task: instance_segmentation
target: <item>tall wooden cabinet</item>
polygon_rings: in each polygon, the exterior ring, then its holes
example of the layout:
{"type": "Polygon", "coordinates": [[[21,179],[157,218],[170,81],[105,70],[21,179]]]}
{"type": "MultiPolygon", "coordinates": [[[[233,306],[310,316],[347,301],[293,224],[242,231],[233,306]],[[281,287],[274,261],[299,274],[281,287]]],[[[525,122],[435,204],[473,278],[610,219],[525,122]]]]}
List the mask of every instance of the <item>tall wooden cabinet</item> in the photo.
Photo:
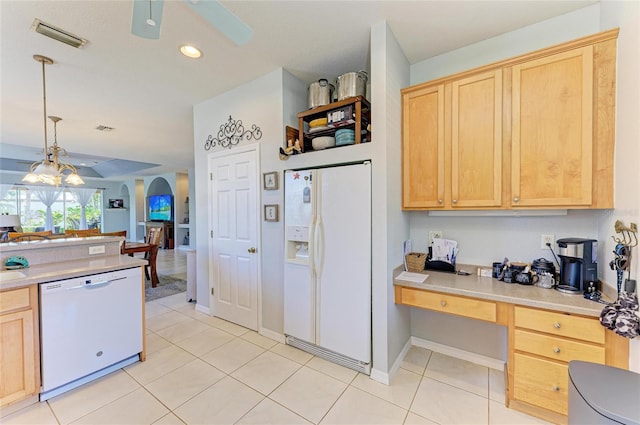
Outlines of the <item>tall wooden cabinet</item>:
{"type": "Polygon", "coordinates": [[[615,65],[617,30],[616,29],[411,87],[402,90],[403,118],[403,209],[434,209],[613,208],[613,158],[615,118],[615,65]]]}
{"type": "Polygon", "coordinates": [[[0,292],[0,371],[0,407],[6,406],[10,404],[38,394],[40,372],[39,367],[38,304],[37,285],[29,286],[0,292]]]}

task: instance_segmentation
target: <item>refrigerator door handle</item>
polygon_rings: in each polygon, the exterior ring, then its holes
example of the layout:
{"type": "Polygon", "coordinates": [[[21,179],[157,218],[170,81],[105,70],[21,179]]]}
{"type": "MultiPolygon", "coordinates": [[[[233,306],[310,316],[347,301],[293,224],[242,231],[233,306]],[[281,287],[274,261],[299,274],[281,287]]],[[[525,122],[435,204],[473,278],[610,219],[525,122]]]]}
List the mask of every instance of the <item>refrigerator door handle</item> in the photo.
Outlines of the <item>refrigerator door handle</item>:
{"type": "Polygon", "coordinates": [[[314,269],[317,276],[320,277],[323,268],[324,258],[324,229],[323,222],[321,217],[319,217],[316,222],[315,226],[314,239],[313,259],[314,265],[314,269]]]}
{"type": "Polygon", "coordinates": [[[314,245],[315,241],[315,236],[316,218],[315,214],[312,214],[308,232],[308,240],[307,244],[308,244],[308,262],[309,269],[313,275],[315,268],[315,259],[314,257],[315,253],[315,249],[314,245]]]}

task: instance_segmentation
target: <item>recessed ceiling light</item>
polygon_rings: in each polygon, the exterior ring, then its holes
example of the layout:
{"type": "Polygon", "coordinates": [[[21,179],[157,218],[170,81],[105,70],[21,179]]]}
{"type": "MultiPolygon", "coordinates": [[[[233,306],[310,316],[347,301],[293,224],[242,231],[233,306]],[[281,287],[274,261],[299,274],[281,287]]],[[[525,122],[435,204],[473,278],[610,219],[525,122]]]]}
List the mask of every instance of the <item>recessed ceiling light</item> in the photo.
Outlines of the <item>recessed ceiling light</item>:
{"type": "Polygon", "coordinates": [[[180,52],[185,56],[191,58],[199,58],[202,56],[202,52],[197,48],[195,46],[189,45],[183,45],[181,46],[180,47],[180,52]]]}

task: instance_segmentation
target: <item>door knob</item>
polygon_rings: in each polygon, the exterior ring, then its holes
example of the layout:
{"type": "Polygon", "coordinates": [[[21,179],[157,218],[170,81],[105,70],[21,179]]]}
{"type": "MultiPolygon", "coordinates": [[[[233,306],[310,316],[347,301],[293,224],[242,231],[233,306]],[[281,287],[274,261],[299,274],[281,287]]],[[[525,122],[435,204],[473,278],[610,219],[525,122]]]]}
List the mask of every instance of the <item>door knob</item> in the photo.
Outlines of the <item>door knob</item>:
{"type": "Polygon", "coordinates": [[[248,249],[248,252],[251,253],[256,253],[256,248],[254,247],[252,247],[248,249]]]}

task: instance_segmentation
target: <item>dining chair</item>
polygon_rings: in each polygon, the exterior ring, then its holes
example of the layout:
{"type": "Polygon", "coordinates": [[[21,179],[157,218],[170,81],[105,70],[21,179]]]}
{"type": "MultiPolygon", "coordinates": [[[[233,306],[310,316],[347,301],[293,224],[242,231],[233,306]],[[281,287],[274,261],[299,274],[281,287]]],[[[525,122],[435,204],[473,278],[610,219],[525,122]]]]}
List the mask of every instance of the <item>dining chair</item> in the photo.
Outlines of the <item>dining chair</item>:
{"type": "Polygon", "coordinates": [[[65,229],[65,235],[69,236],[70,237],[80,237],[97,236],[101,233],[99,229],[82,229],[84,230],[76,229],[65,229]]]}
{"type": "Polygon", "coordinates": [[[152,245],[150,251],[146,252],[144,257],[148,263],[145,267],[145,274],[146,278],[151,280],[153,288],[158,281],[156,266],[157,253],[163,236],[163,227],[149,227],[145,243],[152,245]]]}
{"type": "Polygon", "coordinates": [[[8,239],[10,242],[27,241],[36,240],[49,239],[53,234],[51,230],[46,231],[36,232],[8,232],[8,239]]]}
{"type": "Polygon", "coordinates": [[[119,236],[124,237],[125,240],[122,241],[120,245],[120,250],[122,255],[124,255],[124,251],[126,240],[127,231],[125,230],[120,230],[122,231],[107,232],[103,232],[98,234],[98,236],[119,236]]]}

